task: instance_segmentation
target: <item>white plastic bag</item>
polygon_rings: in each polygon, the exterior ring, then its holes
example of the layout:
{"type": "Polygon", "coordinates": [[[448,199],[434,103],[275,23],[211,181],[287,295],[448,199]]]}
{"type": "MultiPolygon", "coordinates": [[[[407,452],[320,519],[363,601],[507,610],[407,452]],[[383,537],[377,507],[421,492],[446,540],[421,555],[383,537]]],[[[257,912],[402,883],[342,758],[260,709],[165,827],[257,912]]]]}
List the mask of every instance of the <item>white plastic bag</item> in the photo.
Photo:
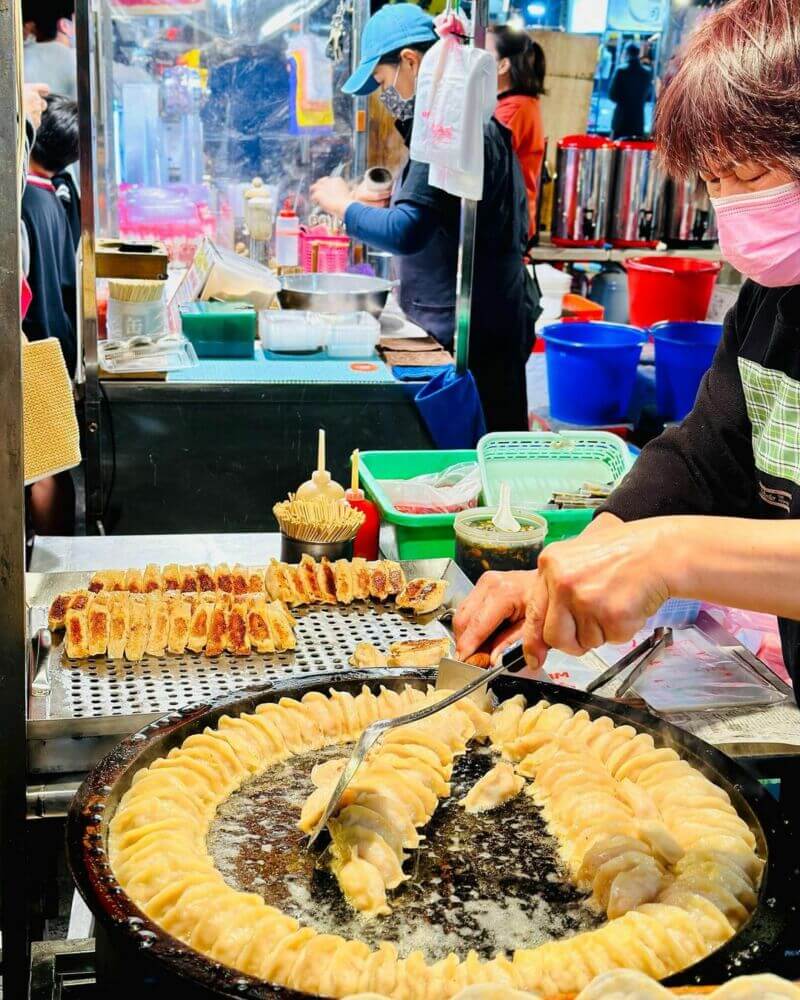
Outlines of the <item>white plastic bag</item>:
{"type": "Polygon", "coordinates": [[[453,26],[458,24],[461,33],[466,33],[466,28],[451,15],[444,15],[448,22],[442,38],[425,55],[419,71],[410,153],[412,159],[430,164],[430,183],[457,196],[478,200],[482,197],[484,154],[483,141],[484,129],[495,109],[497,84],[495,59],[486,51],[465,46],[453,26]]]}
{"type": "Polygon", "coordinates": [[[478,463],[469,462],[456,465],[437,473],[423,475],[405,480],[383,480],[379,483],[398,512],[415,514],[453,513],[477,506],[482,486],[478,463]]]}

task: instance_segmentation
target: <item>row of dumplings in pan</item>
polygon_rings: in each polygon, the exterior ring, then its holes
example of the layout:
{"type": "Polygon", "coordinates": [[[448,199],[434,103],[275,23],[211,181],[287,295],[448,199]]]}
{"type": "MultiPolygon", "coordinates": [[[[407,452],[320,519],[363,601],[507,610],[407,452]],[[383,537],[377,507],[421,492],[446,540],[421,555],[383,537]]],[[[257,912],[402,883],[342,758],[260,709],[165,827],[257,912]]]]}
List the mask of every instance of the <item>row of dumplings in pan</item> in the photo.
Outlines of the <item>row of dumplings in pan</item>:
{"type": "MultiPolygon", "coordinates": [[[[576,996],[574,1000],[674,1000],[675,994],[650,977],[635,971],[621,969],[600,974],[576,996]]],[[[771,974],[738,977],[710,992],[697,993],[681,991],[682,1000],[800,1000],[800,987],[790,981],[771,974]]],[[[468,987],[457,994],[452,1000],[540,1000],[539,995],[500,985],[479,985],[468,987]]],[[[374,993],[359,993],[344,1000],[390,1000],[385,995],[374,993]]]]}
{"type": "Polygon", "coordinates": [[[281,602],[270,600],[266,594],[233,595],[224,593],[193,594],[169,593],[132,594],[125,592],[101,592],[75,591],[57,596],[49,611],[49,626],[52,631],[65,630],[64,649],[69,659],[99,656],[136,662],[147,656],[160,657],[168,653],[177,655],[189,651],[214,657],[226,652],[243,656],[295,649],[294,619],[281,602]]]}
{"type": "Polygon", "coordinates": [[[93,593],[122,592],[147,594],[177,592],[188,594],[221,592],[241,596],[246,594],[263,593],[292,607],[311,604],[349,604],[356,600],[385,600],[394,597],[398,606],[421,614],[436,610],[441,604],[448,588],[445,581],[420,579],[407,582],[401,564],[390,560],[367,561],[361,558],[331,562],[324,556],[320,563],[305,554],[299,564],[287,564],[273,559],[268,566],[216,565],[148,565],[145,569],[105,570],[94,573],[87,588],[93,593]]]}

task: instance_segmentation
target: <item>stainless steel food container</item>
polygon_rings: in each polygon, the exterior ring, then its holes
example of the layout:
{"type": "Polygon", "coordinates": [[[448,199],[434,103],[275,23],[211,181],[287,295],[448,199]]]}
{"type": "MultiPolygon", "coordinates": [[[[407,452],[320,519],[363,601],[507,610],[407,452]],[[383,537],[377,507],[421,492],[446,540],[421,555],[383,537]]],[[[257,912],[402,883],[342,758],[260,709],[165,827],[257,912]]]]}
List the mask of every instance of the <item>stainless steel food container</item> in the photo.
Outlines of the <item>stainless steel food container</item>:
{"type": "Polygon", "coordinates": [[[668,180],[662,176],[662,184],[666,189],[666,196],[662,201],[660,209],[663,221],[659,224],[663,239],[670,248],[712,248],[718,240],[718,231],[716,217],[705,183],[698,177],[668,180]]]}
{"type": "Polygon", "coordinates": [[[610,212],[615,148],[611,141],[598,136],[578,135],[564,137],[558,142],[554,205],[552,227],[552,242],[558,246],[594,247],[605,244],[610,212]]]}
{"type": "Polygon", "coordinates": [[[617,143],[613,204],[608,234],[611,243],[617,248],[655,248],[662,236],[660,229],[664,221],[663,203],[666,193],[663,177],[658,170],[655,161],[656,146],[654,142],[626,140],[617,143]]]}
{"type": "Polygon", "coordinates": [[[363,275],[343,273],[288,274],[281,279],[281,289],[278,294],[282,308],[292,310],[307,310],[319,313],[348,313],[366,311],[378,319],[385,308],[389,293],[393,287],[390,281],[363,275]]]}

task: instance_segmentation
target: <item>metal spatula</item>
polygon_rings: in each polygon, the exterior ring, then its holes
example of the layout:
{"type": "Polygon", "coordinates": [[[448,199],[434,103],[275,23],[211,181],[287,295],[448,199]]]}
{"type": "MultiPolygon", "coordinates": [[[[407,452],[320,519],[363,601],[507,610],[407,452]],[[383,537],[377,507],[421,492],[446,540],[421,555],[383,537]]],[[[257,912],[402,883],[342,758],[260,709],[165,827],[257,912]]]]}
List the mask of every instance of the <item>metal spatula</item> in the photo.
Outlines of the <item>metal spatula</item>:
{"type": "Polygon", "coordinates": [[[522,643],[518,642],[505,651],[499,664],[487,670],[448,659],[443,659],[438,667],[436,689],[448,689],[448,684],[466,677],[471,678],[466,684],[451,695],[434,704],[397,718],[380,720],[367,727],[363,732],[332,793],[325,810],[310,835],[307,845],[309,847],[314,843],[336,810],[345,791],[369,752],[384,733],[392,729],[422,720],[483,689],[496,677],[506,671],[517,672],[525,666],[522,643]]]}

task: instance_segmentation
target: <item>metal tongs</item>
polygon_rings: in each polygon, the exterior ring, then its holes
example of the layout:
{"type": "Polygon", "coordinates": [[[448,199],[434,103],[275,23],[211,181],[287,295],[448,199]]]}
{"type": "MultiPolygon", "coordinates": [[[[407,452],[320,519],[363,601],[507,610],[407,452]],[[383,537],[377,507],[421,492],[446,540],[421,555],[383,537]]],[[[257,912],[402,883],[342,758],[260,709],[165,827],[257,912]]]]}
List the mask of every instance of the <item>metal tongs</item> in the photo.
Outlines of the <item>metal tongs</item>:
{"type": "Polygon", "coordinates": [[[673,639],[672,628],[657,627],[653,633],[638,644],[587,685],[586,694],[594,692],[616,677],[627,668],[636,663],[635,667],[625,678],[617,689],[614,696],[618,698],[623,698],[639,678],[650,660],[661,648],[672,645],[673,639]]]}
{"type": "Polygon", "coordinates": [[[385,719],[374,722],[364,730],[332,793],[325,810],[310,835],[307,846],[311,847],[336,811],[342,796],[369,752],[386,731],[420,721],[442,710],[484,688],[495,678],[505,671],[516,672],[526,666],[521,642],[517,642],[508,648],[503,654],[499,664],[487,670],[447,658],[440,662],[437,672],[436,690],[450,690],[453,683],[471,678],[468,683],[444,699],[414,712],[392,719],[385,719]]]}

